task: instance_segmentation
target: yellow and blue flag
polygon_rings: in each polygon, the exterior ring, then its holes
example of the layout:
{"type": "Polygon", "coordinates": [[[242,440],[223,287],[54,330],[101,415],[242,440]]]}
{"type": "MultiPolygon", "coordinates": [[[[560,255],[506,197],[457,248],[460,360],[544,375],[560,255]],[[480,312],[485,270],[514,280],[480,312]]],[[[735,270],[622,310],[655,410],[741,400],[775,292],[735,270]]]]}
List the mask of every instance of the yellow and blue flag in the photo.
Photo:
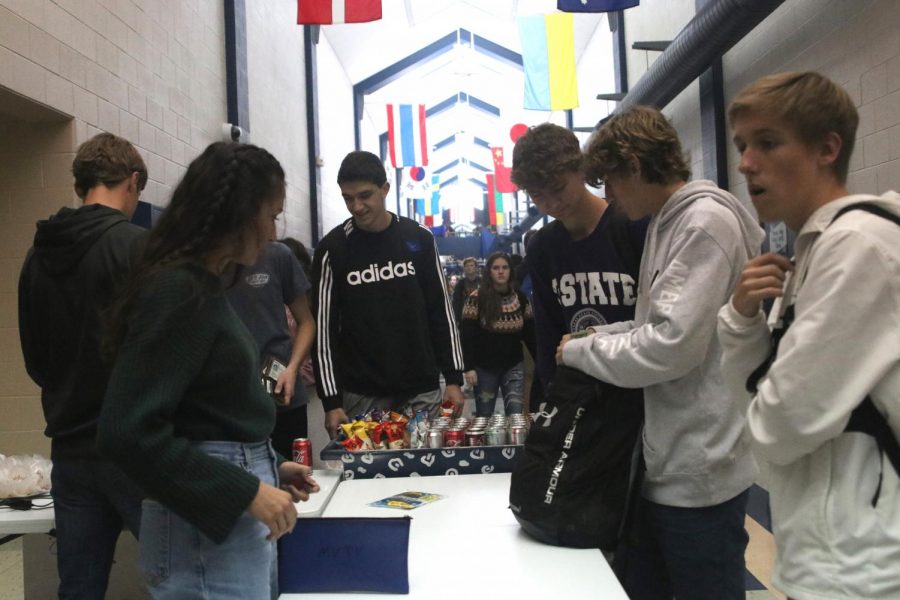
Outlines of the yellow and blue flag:
{"type": "Polygon", "coordinates": [[[569,13],[553,13],[555,14],[518,17],[518,23],[522,47],[523,65],[525,76],[525,91],[524,108],[535,110],[560,110],[578,107],[578,96],[576,74],[573,15],[569,13]]]}

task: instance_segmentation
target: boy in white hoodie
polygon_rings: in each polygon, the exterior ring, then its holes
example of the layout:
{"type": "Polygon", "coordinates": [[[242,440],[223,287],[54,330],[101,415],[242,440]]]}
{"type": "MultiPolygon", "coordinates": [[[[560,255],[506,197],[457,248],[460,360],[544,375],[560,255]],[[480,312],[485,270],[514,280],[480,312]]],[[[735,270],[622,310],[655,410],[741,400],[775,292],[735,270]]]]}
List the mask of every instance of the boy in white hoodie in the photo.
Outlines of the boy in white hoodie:
{"type": "Polygon", "coordinates": [[[606,195],[618,203],[632,220],[651,215],[641,267],[634,320],[600,327],[586,337],[564,336],[556,361],[621,387],[643,387],[645,412],[644,451],[646,470],[639,526],[640,546],[629,549],[623,584],[630,598],[704,598],[719,600],[744,598],[744,554],[748,538],[743,527],[748,491],[758,471],[743,436],[744,418],[722,380],[720,372],[721,348],[716,338],[716,311],[726,302],[740,274],[741,265],[758,253],[764,235],[754,216],[738,200],[709,181],[687,181],[690,176],[675,129],[657,109],[638,106],[612,118],[591,138],[586,149],[587,175],[591,184],[605,183],[606,195]]]}
{"type": "Polygon", "coordinates": [[[816,72],[771,74],[742,89],[728,110],[750,196],[763,221],[782,221],[797,233],[795,261],[771,253],[749,260],[731,299],[719,312],[718,334],[724,349],[723,371],[739,397],[749,401],[747,427],[755,454],[771,463],[769,484],[777,558],[773,581],[780,590],[796,600],[835,598],[900,599],[900,485],[895,457],[881,451],[873,436],[858,431],[855,409],[869,397],[874,415],[886,417],[895,450],[900,433],[900,227],[889,218],[900,213],[900,196],[892,191],[879,196],[850,195],[845,184],[859,116],[852,101],[843,89],[816,72]],[[769,321],[783,332],[770,365],[753,371],[770,356],[773,336],[760,303],[775,297],[769,321]],[[843,209],[864,201],[887,212],[882,217],[857,208],[838,216],[843,209]]]}

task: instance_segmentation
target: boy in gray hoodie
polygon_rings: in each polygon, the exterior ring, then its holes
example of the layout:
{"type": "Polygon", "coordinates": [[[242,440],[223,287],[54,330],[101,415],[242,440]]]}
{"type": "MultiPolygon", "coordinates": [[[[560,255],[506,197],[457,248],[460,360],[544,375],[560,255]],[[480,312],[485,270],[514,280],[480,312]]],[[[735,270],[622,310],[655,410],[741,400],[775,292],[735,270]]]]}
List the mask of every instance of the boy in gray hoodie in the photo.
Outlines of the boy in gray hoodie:
{"type": "Polygon", "coordinates": [[[587,335],[564,337],[557,352],[557,361],[620,387],[643,387],[645,411],[644,452],[646,473],[642,494],[639,547],[630,549],[623,584],[631,598],[744,598],[744,553],[748,538],[743,526],[748,491],[758,471],[743,435],[744,418],[722,380],[720,372],[721,348],[716,337],[716,314],[739,279],[743,263],[758,254],[764,235],[753,214],[729,193],[707,180],[691,181],[675,129],[657,109],[638,106],[612,118],[590,139],[586,152],[588,178],[593,185],[604,183],[607,197],[616,200],[632,221],[651,215],[641,266],[634,320],[599,327],[587,335]]]}

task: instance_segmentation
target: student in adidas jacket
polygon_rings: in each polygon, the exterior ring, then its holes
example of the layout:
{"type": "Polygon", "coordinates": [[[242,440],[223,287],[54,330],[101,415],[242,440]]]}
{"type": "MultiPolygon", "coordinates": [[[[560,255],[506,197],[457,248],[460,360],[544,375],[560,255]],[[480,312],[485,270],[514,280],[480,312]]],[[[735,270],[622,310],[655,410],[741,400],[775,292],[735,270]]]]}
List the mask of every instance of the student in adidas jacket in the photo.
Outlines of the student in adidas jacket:
{"type": "Polygon", "coordinates": [[[720,372],[721,349],[716,339],[716,313],[737,282],[742,264],[758,253],[764,235],[754,216],[733,196],[708,181],[687,181],[690,174],[675,130],[657,109],[637,106],[613,117],[591,138],[586,151],[588,180],[605,183],[607,197],[618,203],[632,221],[651,214],[640,270],[634,320],[601,326],[593,336],[564,335],[556,360],[620,387],[644,387],[644,457],[646,462],[639,546],[631,551],[623,584],[631,598],[666,597],[744,599],[744,553],[748,539],[744,527],[748,491],[758,471],[743,436],[744,418],[723,384],[720,372]]]}
{"type": "Polygon", "coordinates": [[[390,188],[381,159],[369,152],[355,151],[346,156],[338,172],[338,183],[351,217],[330,232],[316,248],[313,264],[313,312],[319,328],[313,354],[317,389],[326,413],[325,427],[334,438],[341,423],[374,407],[396,409],[406,408],[435,410],[441,400],[439,376],[443,374],[447,386],[442,396],[460,411],[465,401],[461,391],[463,362],[461,344],[432,232],[409,219],[387,212],[384,201],[390,188]]]}
{"type": "Polygon", "coordinates": [[[765,222],[782,221],[797,233],[795,262],[771,253],[748,262],[731,300],[720,310],[718,332],[724,349],[723,366],[735,393],[748,400],[747,427],[756,455],[771,463],[769,485],[777,558],[773,581],[782,592],[797,600],[835,598],[900,599],[900,479],[888,459],[879,452],[872,435],[844,432],[852,410],[868,395],[879,413],[885,416],[895,438],[900,438],[900,226],[885,218],[856,209],[831,222],[841,208],[867,201],[900,216],[900,195],[890,191],[881,196],[849,195],[846,180],[858,118],[853,102],[842,88],[816,73],[786,73],[764,77],[740,92],[728,111],[752,202],[765,222]],[[747,377],[769,354],[771,332],[759,303],[774,297],[773,319],[793,304],[795,319],[782,338],[775,359],[751,399],[745,388],[747,377]]]}

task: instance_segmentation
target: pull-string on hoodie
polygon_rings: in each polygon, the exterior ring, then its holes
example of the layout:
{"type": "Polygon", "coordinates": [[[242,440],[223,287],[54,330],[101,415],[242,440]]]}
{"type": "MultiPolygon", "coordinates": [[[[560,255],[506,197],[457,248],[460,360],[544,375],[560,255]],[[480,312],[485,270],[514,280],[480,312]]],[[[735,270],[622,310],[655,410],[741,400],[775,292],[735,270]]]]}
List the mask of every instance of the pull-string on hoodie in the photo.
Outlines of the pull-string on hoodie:
{"type": "Polygon", "coordinates": [[[44,434],[53,439],[52,456],[93,456],[97,421],[109,374],[100,354],[101,326],[101,311],[109,306],[134,257],[144,230],[130,222],[121,211],[100,204],[92,204],[76,209],[64,208],[48,219],[38,222],[33,246],[26,257],[19,280],[19,314],[20,338],[28,374],[42,389],[42,403],[47,426],[44,434]]]}
{"type": "Polygon", "coordinates": [[[738,199],[709,181],[700,180],[687,183],[671,196],[649,224],[640,277],[634,320],[603,326],[595,335],[569,341],[563,348],[564,363],[620,387],[643,387],[645,408],[644,452],[647,468],[643,494],[650,501],[672,506],[695,507],[716,505],[733,498],[751,485],[758,471],[742,432],[745,418],[723,382],[720,370],[721,348],[716,336],[717,310],[727,302],[746,261],[758,254],[764,234],[754,215],[738,199]]]}

